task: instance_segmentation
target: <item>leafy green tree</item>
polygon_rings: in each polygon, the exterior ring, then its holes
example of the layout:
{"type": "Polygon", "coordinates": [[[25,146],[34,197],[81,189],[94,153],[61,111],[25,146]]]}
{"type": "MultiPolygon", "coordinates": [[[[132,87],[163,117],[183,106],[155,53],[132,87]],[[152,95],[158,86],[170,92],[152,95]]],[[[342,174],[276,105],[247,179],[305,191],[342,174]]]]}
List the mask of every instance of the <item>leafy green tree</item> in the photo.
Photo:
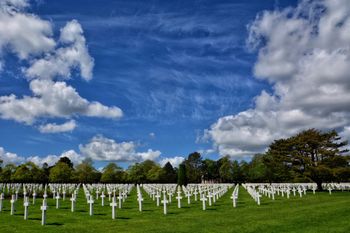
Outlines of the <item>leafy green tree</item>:
{"type": "Polygon", "coordinates": [[[60,157],[59,161],[57,162],[62,162],[67,164],[69,167],[73,169],[73,167],[74,165],[68,157],[60,157]]]}
{"type": "Polygon", "coordinates": [[[267,182],[269,181],[267,175],[267,168],[265,164],[264,163],[263,156],[265,155],[260,154],[256,154],[250,163],[248,175],[248,178],[250,182],[267,182]]]}
{"type": "Polygon", "coordinates": [[[119,183],[123,181],[123,169],[116,164],[114,163],[110,163],[105,167],[103,168],[101,178],[101,182],[104,183],[119,183]]]}
{"type": "Polygon", "coordinates": [[[204,161],[203,159],[202,172],[203,176],[205,180],[211,180],[218,181],[219,177],[220,179],[219,169],[217,161],[216,161],[209,159],[205,159],[204,161]]]}
{"type": "Polygon", "coordinates": [[[12,182],[17,182],[22,183],[29,181],[29,182],[32,180],[29,180],[30,176],[31,175],[29,170],[25,164],[22,164],[17,167],[15,172],[12,174],[11,179],[12,182]]]}
{"type": "Polygon", "coordinates": [[[16,165],[14,164],[7,164],[3,169],[1,175],[1,182],[6,183],[7,183],[11,182],[11,178],[14,173],[15,173],[16,169],[16,165]]]}
{"type": "Polygon", "coordinates": [[[46,178],[44,171],[32,162],[27,162],[27,163],[20,165],[16,168],[16,170],[12,176],[11,175],[11,180],[14,182],[20,182],[24,183],[29,182],[37,183],[41,183],[45,182],[46,178]]]}
{"type": "Polygon", "coordinates": [[[74,180],[81,183],[96,183],[100,180],[101,176],[101,173],[96,170],[93,166],[92,160],[90,159],[85,159],[82,163],[76,166],[74,174],[74,180]]]}
{"type": "Polygon", "coordinates": [[[336,131],[322,132],[315,129],[309,129],[287,139],[278,140],[271,144],[267,153],[269,161],[268,165],[271,170],[276,172],[276,169],[272,166],[279,165],[278,170],[284,171],[289,170],[292,174],[298,174],[299,176],[307,178],[315,182],[320,190],[322,189],[322,182],[336,181],[335,175],[339,168],[347,169],[349,165],[343,157],[347,150],[343,149],[347,144],[347,141],[341,141],[341,137],[339,137],[336,131]]]}
{"type": "Polygon", "coordinates": [[[177,184],[180,185],[187,185],[187,183],[188,183],[186,174],[187,174],[186,170],[186,166],[184,163],[184,162],[179,165],[178,176],[178,180],[177,184]]]}
{"type": "Polygon", "coordinates": [[[197,152],[196,152],[189,154],[188,158],[184,161],[186,168],[186,176],[188,180],[189,183],[200,183],[202,179],[202,166],[203,166],[201,154],[197,152]]]}
{"type": "Polygon", "coordinates": [[[66,183],[71,182],[71,178],[73,170],[67,163],[62,162],[58,162],[50,169],[49,180],[50,182],[59,183],[66,183]]]}
{"type": "Polygon", "coordinates": [[[176,183],[177,179],[177,175],[175,170],[169,161],[163,167],[162,169],[160,178],[161,182],[166,183],[176,183]]]}
{"type": "Polygon", "coordinates": [[[137,183],[140,184],[146,181],[146,175],[143,171],[142,169],[142,165],[139,163],[135,163],[134,165],[130,166],[129,165],[128,172],[128,181],[133,183],[137,183]]]}
{"type": "Polygon", "coordinates": [[[162,168],[160,166],[156,165],[157,166],[153,166],[146,174],[147,181],[151,183],[158,183],[160,180],[162,173],[162,168]]]}
{"type": "Polygon", "coordinates": [[[228,156],[225,156],[219,160],[220,168],[219,166],[219,171],[220,177],[223,182],[231,182],[233,179],[233,167],[231,162],[228,156]]]}
{"type": "Polygon", "coordinates": [[[232,177],[232,181],[237,184],[240,184],[244,182],[244,177],[242,173],[242,170],[240,166],[238,161],[236,160],[235,159],[232,163],[232,168],[233,172],[232,177]]]}

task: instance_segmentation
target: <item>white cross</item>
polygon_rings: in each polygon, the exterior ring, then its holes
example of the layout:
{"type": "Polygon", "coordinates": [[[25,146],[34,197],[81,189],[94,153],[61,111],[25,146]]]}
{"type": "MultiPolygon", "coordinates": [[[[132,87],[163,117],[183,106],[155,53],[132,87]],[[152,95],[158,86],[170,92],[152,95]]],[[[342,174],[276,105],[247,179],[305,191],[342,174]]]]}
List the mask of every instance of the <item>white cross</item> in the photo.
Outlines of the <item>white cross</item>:
{"type": "Polygon", "coordinates": [[[116,210],[115,210],[117,205],[115,197],[114,196],[112,203],[111,201],[110,205],[112,209],[112,219],[115,219],[116,217],[116,210]]]}
{"type": "Polygon", "coordinates": [[[30,198],[26,197],[25,196],[25,200],[23,204],[24,208],[24,220],[27,220],[28,218],[28,212],[29,200],[28,199],[30,198]]]}
{"type": "Polygon", "coordinates": [[[143,199],[141,193],[139,193],[137,199],[139,206],[139,210],[141,213],[142,209],[142,203],[143,199]]]}
{"type": "Polygon", "coordinates": [[[123,198],[121,192],[119,192],[118,200],[119,204],[118,208],[119,206],[119,210],[122,206],[122,202],[123,198]]]}
{"type": "Polygon", "coordinates": [[[0,213],[2,210],[3,203],[4,197],[4,193],[1,193],[0,196],[0,213]]]}
{"type": "Polygon", "coordinates": [[[196,202],[197,200],[197,195],[198,193],[196,188],[194,192],[195,200],[196,202]]]}
{"type": "Polygon", "coordinates": [[[181,195],[181,191],[179,191],[177,192],[178,196],[176,198],[178,201],[178,208],[181,208],[181,202],[182,196],[181,195]]]}
{"type": "Polygon", "coordinates": [[[208,197],[209,205],[210,206],[212,206],[212,199],[211,199],[213,196],[211,192],[209,192],[207,196],[208,197]]]}
{"type": "Polygon", "coordinates": [[[35,191],[32,196],[33,196],[33,206],[35,203],[36,195],[37,195],[35,191]]]}
{"type": "Polygon", "coordinates": [[[237,197],[235,192],[233,192],[231,198],[233,202],[233,207],[236,207],[236,201],[237,197]]]}
{"type": "Polygon", "coordinates": [[[206,203],[207,199],[204,194],[203,194],[201,198],[199,199],[203,202],[202,203],[203,210],[206,210],[206,203]]]}
{"type": "Polygon", "coordinates": [[[167,213],[167,205],[168,201],[166,197],[166,191],[163,191],[163,200],[161,201],[163,204],[163,208],[165,216],[167,213]]]}
{"type": "Polygon", "coordinates": [[[75,208],[75,200],[76,202],[75,196],[73,193],[71,199],[70,197],[71,205],[71,212],[74,212],[75,208]]]}
{"type": "Polygon", "coordinates": [[[59,201],[60,197],[58,192],[55,198],[56,200],[56,209],[59,209],[60,205],[59,206],[59,201]]]}
{"type": "Polygon", "coordinates": [[[15,209],[14,202],[15,204],[16,198],[15,200],[15,195],[12,195],[12,198],[10,202],[11,204],[11,215],[14,215],[15,209]]]}
{"type": "Polygon", "coordinates": [[[92,216],[93,214],[93,207],[94,201],[91,195],[90,198],[88,202],[89,204],[89,215],[92,216]]]}
{"type": "Polygon", "coordinates": [[[157,200],[157,206],[161,205],[159,203],[161,195],[160,195],[158,191],[157,190],[157,194],[155,196],[157,200]]]}
{"type": "Polygon", "coordinates": [[[190,199],[191,195],[189,191],[188,191],[186,195],[188,199],[188,204],[190,204],[191,200],[190,199]]]}
{"type": "Polygon", "coordinates": [[[329,190],[329,195],[333,194],[332,193],[332,189],[329,185],[328,192],[329,190]]]}
{"type": "Polygon", "coordinates": [[[46,221],[46,212],[48,207],[46,203],[46,199],[44,199],[43,202],[42,207],[41,205],[42,217],[41,225],[45,225],[46,221]]]}
{"type": "Polygon", "coordinates": [[[104,206],[104,201],[105,195],[103,191],[100,197],[101,197],[101,206],[104,206]]]}

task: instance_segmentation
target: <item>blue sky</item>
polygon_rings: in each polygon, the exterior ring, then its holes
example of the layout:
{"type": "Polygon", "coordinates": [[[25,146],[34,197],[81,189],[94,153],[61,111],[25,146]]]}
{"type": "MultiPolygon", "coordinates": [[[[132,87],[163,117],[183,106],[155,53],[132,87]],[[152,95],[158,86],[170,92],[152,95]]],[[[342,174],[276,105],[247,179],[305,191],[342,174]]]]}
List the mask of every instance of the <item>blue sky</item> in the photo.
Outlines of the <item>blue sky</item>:
{"type": "MultiPolygon", "coordinates": [[[[83,146],[89,143],[95,136],[112,140],[116,143],[133,142],[136,151],[141,153],[150,149],[162,153],[156,159],[185,156],[194,151],[209,151],[213,153],[202,153],[206,157],[218,159],[224,152],[221,142],[211,134],[208,139],[205,135],[207,131],[214,132],[214,125],[226,116],[234,116],[249,109],[254,109],[263,90],[270,96],[274,96],[276,80],[271,81],[272,74],[260,75],[259,69],[255,69],[260,61],[257,56],[261,50],[248,51],[246,42],[252,29],[247,26],[257,21],[256,16],[263,11],[280,12],[288,6],[297,7],[298,1],[268,0],[232,1],[132,1],[86,0],[82,1],[52,0],[27,2],[27,6],[19,10],[21,14],[33,14],[42,21],[50,22],[53,34],[49,37],[58,42],[61,29],[74,18],[82,28],[87,50],[94,63],[91,78],[81,78],[82,74],[77,67],[71,67],[71,77],[58,77],[54,79],[74,88],[81,97],[89,101],[96,101],[105,106],[120,108],[123,113],[123,117],[92,117],[82,114],[74,114],[63,117],[40,115],[31,123],[11,119],[0,119],[0,145],[4,150],[24,157],[35,156],[59,155],[65,151],[73,150],[80,154],[79,145],[83,146]],[[42,124],[61,124],[73,119],[76,125],[73,130],[57,133],[44,133],[38,130],[42,124]]],[[[39,56],[19,58],[9,45],[1,53],[3,68],[0,74],[0,96],[7,96],[13,94],[20,98],[25,95],[34,96],[29,87],[31,81],[23,73],[23,68],[31,65],[39,56]]],[[[96,166],[101,166],[110,159],[96,159],[96,166]]],[[[247,156],[262,149],[258,147],[251,150],[239,149],[248,151],[247,156]]],[[[236,156],[232,153],[233,158],[250,158],[236,156]]],[[[347,126],[343,124],[334,128],[347,126]]]]}

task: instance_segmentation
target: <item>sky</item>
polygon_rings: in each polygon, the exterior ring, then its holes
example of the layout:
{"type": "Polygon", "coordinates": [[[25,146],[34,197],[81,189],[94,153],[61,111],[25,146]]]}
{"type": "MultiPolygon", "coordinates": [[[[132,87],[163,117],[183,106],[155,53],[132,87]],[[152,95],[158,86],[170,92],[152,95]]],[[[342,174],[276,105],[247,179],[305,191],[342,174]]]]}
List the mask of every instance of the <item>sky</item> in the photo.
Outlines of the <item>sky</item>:
{"type": "Polygon", "coordinates": [[[124,167],[148,159],[164,164],[169,161],[176,167],[190,152],[199,151],[204,158],[217,159],[228,154],[232,159],[249,160],[254,154],[263,152],[273,140],[290,136],[305,129],[337,130],[344,139],[350,138],[350,81],[350,2],[346,0],[297,1],[287,0],[265,0],[198,1],[180,0],[175,1],[47,0],[0,0],[0,158],[6,163],[20,163],[32,161],[39,165],[45,162],[52,166],[61,156],[68,156],[76,165],[86,158],[91,158],[98,169],[110,162],[116,162],[124,167]]]}

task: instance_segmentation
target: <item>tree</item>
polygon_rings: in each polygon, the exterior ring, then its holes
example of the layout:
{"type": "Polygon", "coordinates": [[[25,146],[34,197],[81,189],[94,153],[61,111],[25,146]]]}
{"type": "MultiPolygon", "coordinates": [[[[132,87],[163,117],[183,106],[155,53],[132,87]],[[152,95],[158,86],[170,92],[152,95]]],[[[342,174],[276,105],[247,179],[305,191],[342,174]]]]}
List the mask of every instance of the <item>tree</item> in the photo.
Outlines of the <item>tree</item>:
{"type": "Polygon", "coordinates": [[[232,177],[232,181],[237,184],[239,184],[243,183],[244,179],[243,175],[242,170],[237,160],[236,160],[232,162],[232,168],[233,172],[232,177]]]}
{"type": "Polygon", "coordinates": [[[96,183],[100,180],[101,176],[101,173],[96,170],[93,166],[92,160],[90,159],[85,159],[82,163],[76,166],[74,174],[74,180],[81,183],[96,183]]]}
{"type": "Polygon", "coordinates": [[[1,175],[1,182],[6,183],[12,182],[11,181],[11,176],[15,173],[16,169],[16,165],[12,164],[7,164],[3,169],[1,175]]]}
{"type": "Polygon", "coordinates": [[[202,179],[202,165],[203,167],[202,158],[200,154],[201,153],[195,152],[190,154],[189,153],[188,159],[184,161],[186,168],[186,176],[188,180],[189,183],[200,183],[202,179]]]}
{"type": "Polygon", "coordinates": [[[223,182],[231,182],[233,177],[233,167],[231,162],[228,156],[226,156],[222,158],[217,162],[220,164],[219,171],[220,177],[223,182]]]}
{"type": "Polygon", "coordinates": [[[105,167],[103,168],[101,178],[101,182],[104,183],[119,183],[123,181],[123,169],[116,164],[114,163],[110,163],[105,167]]]}
{"type": "Polygon", "coordinates": [[[73,169],[73,167],[74,165],[68,157],[61,157],[58,162],[62,162],[67,164],[69,167],[73,169]]]}
{"type": "Polygon", "coordinates": [[[42,183],[46,181],[46,176],[43,170],[41,169],[36,165],[32,162],[27,162],[27,163],[20,165],[16,168],[16,170],[12,176],[11,175],[11,180],[14,182],[18,182],[25,183],[29,182],[38,183],[42,183]]]}
{"type": "Polygon", "coordinates": [[[208,159],[204,159],[202,163],[202,170],[203,178],[206,180],[213,180],[217,181],[220,177],[219,173],[219,169],[217,161],[212,160],[208,159]]]}
{"type": "Polygon", "coordinates": [[[66,163],[62,162],[57,162],[50,170],[49,178],[50,182],[59,183],[66,183],[71,181],[71,177],[73,169],[66,163]]]}
{"type": "Polygon", "coordinates": [[[181,186],[182,185],[187,185],[187,180],[186,173],[187,175],[186,169],[186,165],[183,163],[182,162],[179,166],[178,175],[178,180],[177,184],[181,186]]]}
{"type": "Polygon", "coordinates": [[[169,161],[164,166],[161,171],[160,181],[164,183],[176,183],[177,177],[176,171],[175,170],[169,161]]]}
{"type": "Polygon", "coordinates": [[[248,178],[250,182],[267,182],[269,181],[267,175],[267,168],[265,164],[264,163],[263,156],[265,155],[261,154],[256,154],[250,163],[248,175],[248,178]]]}
{"type": "Polygon", "coordinates": [[[154,183],[158,183],[160,180],[162,173],[162,169],[161,167],[157,165],[158,166],[153,166],[146,174],[146,176],[147,182],[154,183]]]}
{"type": "Polygon", "coordinates": [[[322,132],[315,129],[309,129],[287,139],[280,139],[271,144],[267,152],[266,160],[269,168],[274,174],[276,174],[282,171],[290,175],[296,174],[305,179],[309,179],[313,181],[317,184],[319,190],[322,190],[322,182],[335,181],[336,179],[335,175],[340,168],[349,169],[349,163],[344,160],[344,154],[348,151],[342,148],[347,145],[347,141],[341,141],[341,137],[339,137],[336,131],[322,132]]]}

